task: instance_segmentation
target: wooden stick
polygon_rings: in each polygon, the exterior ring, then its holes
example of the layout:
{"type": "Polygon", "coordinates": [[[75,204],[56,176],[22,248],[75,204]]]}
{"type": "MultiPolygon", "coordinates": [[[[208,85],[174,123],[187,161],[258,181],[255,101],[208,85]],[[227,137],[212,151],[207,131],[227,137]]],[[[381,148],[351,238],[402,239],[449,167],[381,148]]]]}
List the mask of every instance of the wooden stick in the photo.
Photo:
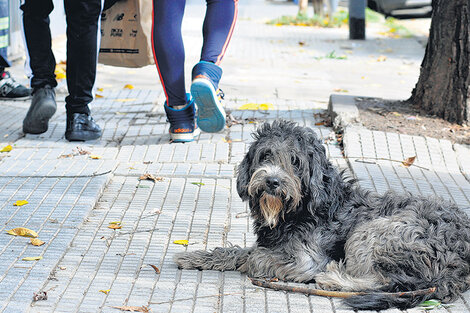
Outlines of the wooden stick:
{"type": "Polygon", "coordinates": [[[386,293],[388,292],[354,292],[332,291],[317,289],[310,288],[306,287],[300,287],[288,286],[283,284],[279,284],[262,280],[254,279],[250,278],[253,285],[261,287],[268,288],[279,291],[279,290],[291,292],[300,293],[307,295],[314,295],[328,297],[344,298],[348,298],[354,296],[370,294],[397,297],[411,297],[429,294],[435,292],[436,288],[434,287],[431,288],[412,291],[400,292],[386,293]]]}

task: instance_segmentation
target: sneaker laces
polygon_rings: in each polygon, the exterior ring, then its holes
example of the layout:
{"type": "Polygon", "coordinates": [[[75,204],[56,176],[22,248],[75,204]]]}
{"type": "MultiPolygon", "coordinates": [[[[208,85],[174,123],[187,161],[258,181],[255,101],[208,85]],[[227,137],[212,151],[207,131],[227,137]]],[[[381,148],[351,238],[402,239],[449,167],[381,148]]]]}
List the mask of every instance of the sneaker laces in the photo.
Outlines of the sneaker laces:
{"type": "Polygon", "coordinates": [[[20,84],[14,80],[14,78],[10,76],[9,72],[3,72],[2,77],[0,80],[0,86],[2,86],[6,85],[12,88],[13,89],[19,86],[20,86],[20,84]]]}

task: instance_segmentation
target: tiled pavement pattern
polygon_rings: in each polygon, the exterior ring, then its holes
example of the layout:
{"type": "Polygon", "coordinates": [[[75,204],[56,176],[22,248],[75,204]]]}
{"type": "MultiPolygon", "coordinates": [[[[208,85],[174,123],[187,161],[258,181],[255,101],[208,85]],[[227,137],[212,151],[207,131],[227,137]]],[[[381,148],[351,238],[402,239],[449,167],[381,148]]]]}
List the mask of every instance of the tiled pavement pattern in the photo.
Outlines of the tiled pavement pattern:
{"type": "MultiPolygon", "coordinates": [[[[383,191],[388,187],[426,194],[440,194],[468,207],[468,182],[462,174],[470,175],[468,148],[427,139],[369,132],[365,130],[347,130],[345,137],[347,160],[343,158],[330,129],[316,125],[316,114],[326,108],[327,96],[338,87],[363,96],[405,97],[414,84],[422,57],[422,46],[413,39],[377,39],[375,32],[367,35],[371,40],[359,43],[347,41],[345,29],[317,29],[267,26],[259,19],[296,11],[277,1],[251,0],[240,4],[240,19],[224,64],[224,90],[227,95],[226,107],[238,123],[218,134],[201,134],[194,143],[170,145],[167,124],[162,108],[162,92],[156,81],[155,66],[132,70],[99,66],[98,79],[117,84],[112,88],[106,87],[92,105],[93,116],[104,129],[103,140],[83,144],[69,143],[64,140],[65,118],[63,94],[59,94],[58,112],[51,121],[49,131],[39,136],[21,135],[21,121],[28,108],[28,102],[2,102],[0,121],[0,147],[12,142],[13,151],[0,154],[0,211],[2,225],[0,239],[0,312],[120,312],[110,306],[131,305],[149,305],[154,312],[350,312],[336,300],[271,291],[253,287],[246,277],[236,272],[178,271],[171,260],[174,252],[234,244],[248,246],[254,241],[246,206],[236,195],[234,176],[237,164],[243,157],[257,122],[279,118],[289,119],[314,128],[325,141],[330,159],[337,165],[345,168],[349,165],[364,187],[383,191]],[[9,236],[4,230],[23,225],[35,230],[46,244],[40,247],[30,246],[28,239],[9,236]],[[269,111],[242,111],[236,109],[249,102],[274,104],[269,111]],[[401,168],[396,161],[412,155],[415,150],[419,167],[401,168]],[[333,50],[348,54],[348,60],[329,60],[320,58],[333,50]],[[48,300],[32,303],[33,292],[48,291],[48,300]],[[138,180],[139,175],[149,172],[162,179],[156,182],[138,180]],[[32,262],[20,261],[24,256],[43,256],[43,260],[32,262]],[[122,230],[108,229],[109,222],[122,221],[122,230]],[[21,207],[12,206],[13,201],[27,199],[30,203],[21,207]],[[181,239],[190,240],[187,248],[172,243],[181,239]],[[377,63],[375,57],[384,53],[389,61],[377,63]],[[136,85],[134,90],[115,88],[129,83],[136,85]],[[87,151],[102,158],[95,160],[80,152],[87,151]],[[161,271],[158,275],[148,264],[156,265],[161,271]],[[110,289],[107,295],[99,291],[110,289]]],[[[198,49],[187,49],[188,65],[199,57],[200,29],[194,23],[202,24],[202,7],[199,1],[188,0],[187,18],[183,25],[185,44],[198,49]]],[[[438,311],[454,312],[469,311],[467,295],[452,307],[438,311]]]]}

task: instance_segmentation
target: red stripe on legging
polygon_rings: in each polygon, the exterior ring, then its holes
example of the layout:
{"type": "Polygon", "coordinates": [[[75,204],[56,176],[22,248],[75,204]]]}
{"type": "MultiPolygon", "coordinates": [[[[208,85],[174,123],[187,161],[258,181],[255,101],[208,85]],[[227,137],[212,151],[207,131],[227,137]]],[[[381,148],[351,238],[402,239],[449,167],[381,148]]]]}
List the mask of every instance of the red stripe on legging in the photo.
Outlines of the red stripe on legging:
{"type": "Polygon", "coordinates": [[[234,13],[234,17],[228,36],[222,48],[222,51],[220,55],[219,55],[215,64],[218,65],[221,63],[222,59],[224,56],[229,43],[234,30],[237,18],[238,12],[238,0],[234,0],[234,6],[235,4],[234,13]]]}
{"type": "Polygon", "coordinates": [[[164,82],[161,74],[156,55],[155,51],[154,42],[154,15],[155,17],[154,10],[154,0],[152,0],[152,31],[151,36],[152,46],[152,50],[154,58],[154,59],[157,69],[163,90],[164,91],[167,103],[167,105],[169,105],[168,101],[168,97],[164,82]]]}

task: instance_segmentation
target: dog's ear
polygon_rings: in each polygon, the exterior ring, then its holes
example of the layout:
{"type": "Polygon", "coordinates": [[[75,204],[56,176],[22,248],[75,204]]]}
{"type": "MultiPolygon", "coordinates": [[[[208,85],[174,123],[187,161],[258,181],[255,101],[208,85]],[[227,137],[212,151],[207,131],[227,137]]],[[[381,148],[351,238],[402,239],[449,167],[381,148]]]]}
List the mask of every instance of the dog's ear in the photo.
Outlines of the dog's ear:
{"type": "Polygon", "coordinates": [[[325,188],[324,181],[324,177],[326,170],[327,165],[324,147],[320,144],[311,144],[308,153],[310,159],[309,164],[309,168],[310,172],[308,185],[313,207],[321,206],[324,202],[325,188]]]}
{"type": "Polygon", "coordinates": [[[237,171],[237,191],[241,199],[245,201],[249,199],[248,190],[248,185],[250,181],[250,173],[249,175],[251,160],[251,154],[249,151],[245,156],[242,161],[238,166],[237,171]]]}

